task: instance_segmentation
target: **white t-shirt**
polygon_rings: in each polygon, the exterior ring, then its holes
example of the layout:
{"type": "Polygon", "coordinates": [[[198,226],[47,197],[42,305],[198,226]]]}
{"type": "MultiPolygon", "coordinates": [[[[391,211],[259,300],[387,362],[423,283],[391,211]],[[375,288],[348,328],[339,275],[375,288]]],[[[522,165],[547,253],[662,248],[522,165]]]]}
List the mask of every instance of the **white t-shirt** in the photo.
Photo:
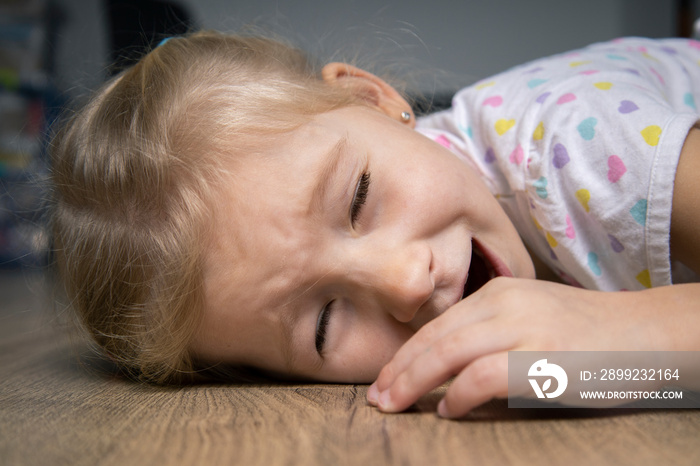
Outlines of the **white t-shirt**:
{"type": "MultiPolygon", "coordinates": [[[[605,290],[633,290],[672,284],[669,241],[673,186],[679,156],[688,131],[700,118],[695,103],[700,104],[700,42],[683,39],[658,40],[626,38],[531,62],[482,81],[457,93],[449,110],[420,118],[416,130],[446,146],[480,173],[530,248],[567,282],[587,288],[605,290]]],[[[686,280],[674,273],[673,282],[686,280]]]]}

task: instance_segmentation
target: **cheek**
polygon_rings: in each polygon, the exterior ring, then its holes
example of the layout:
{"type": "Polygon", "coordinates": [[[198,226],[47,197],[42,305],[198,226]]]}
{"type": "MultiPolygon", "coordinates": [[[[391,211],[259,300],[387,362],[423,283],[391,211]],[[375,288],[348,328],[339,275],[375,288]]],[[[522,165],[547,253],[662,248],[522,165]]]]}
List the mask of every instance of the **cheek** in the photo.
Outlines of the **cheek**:
{"type": "Polygon", "coordinates": [[[351,383],[369,383],[374,381],[385,364],[388,363],[401,346],[415,333],[405,326],[397,322],[384,322],[355,329],[351,338],[345,340],[342,351],[338,352],[337,357],[333,362],[332,381],[351,383]]]}

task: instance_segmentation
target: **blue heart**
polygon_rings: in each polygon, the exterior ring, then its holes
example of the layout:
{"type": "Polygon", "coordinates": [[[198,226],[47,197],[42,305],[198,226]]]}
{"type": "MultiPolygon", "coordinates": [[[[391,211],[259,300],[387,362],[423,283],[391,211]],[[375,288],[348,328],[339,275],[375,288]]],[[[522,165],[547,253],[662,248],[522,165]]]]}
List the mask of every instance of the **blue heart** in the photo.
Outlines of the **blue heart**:
{"type": "Polygon", "coordinates": [[[540,177],[538,180],[533,183],[533,185],[536,189],[536,193],[540,198],[545,199],[547,198],[548,194],[546,187],[548,183],[547,179],[544,177],[540,177]]]}
{"type": "Polygon", "coordinates": [[[588,265],[591,270],[596,276],[600,276],[602,273],[602,271],[599,265],[598,260],[598,255],[593,252],[589,252],[588,257],[588,265]]]}
{"type": "Polygon", "coordinates": [[[632,215],[636,222],[643,226],[644,226],[646,221],[647,205],[647,199],[640,199],[629,211],[631,215],[632,215]]]}
{"type": "Polygon", "coordinates": [[[690,93],[686,93],[684,96],[684,103],[688,106],[694,109],[696,109],[695,101],[694,96],[690,93]]]}
{"type": "Polygon", "coordinates": [[[536,79],[529,80],[526,85],[531,89],[532,89],[538,86],[547,82],[549,80],[545,79],[536,78],[536,79]]]}
{"type": "Polygon", "coordinates": [[[473,131],[471,126],[465,127],[461,125],[459,125],[459,129],[464,133],[471,139],[473,139],[473,131]]]}
{"type": "Polygon", "coordinates": [[[582,121],[577,127],[577,129],[582,138],[589,141],[593,139],[595,135],[595,127],[597,123],[597,118],[591,117],[582,121]]]}

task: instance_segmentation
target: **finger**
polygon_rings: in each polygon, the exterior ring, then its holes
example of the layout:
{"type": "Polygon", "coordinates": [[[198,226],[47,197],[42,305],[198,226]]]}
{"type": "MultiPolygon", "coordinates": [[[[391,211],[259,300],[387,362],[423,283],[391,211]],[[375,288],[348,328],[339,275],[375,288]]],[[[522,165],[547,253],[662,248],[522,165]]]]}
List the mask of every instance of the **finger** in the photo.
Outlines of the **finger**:
{"type": "Polygon", "coordinates": [[[441,417],[450,418],[459,418],[464,416],[472,409],[494,398],[504,398],[508,396],[508,353],[504,351],[482,357],[474,361],[456,377],[448,389],[445,396],[438,406],[438,413],[441,417]]]}
{"type": "Polygon", "coordinates": [[[425,352],[438,341],[457,329],[489,320],[492,315],[485,306],[474,306],[473,295],[457,304],[438,317],[427,323],[414,334],[397,352],[382,370],[374,383],[370,388],[369,392],[376,393],[386,390],[394,381],[397,375],[403,372],[418,357],[425,352]]]}
{"type": "Polygon", "coordinates": [[[507,329],[499,328],[489,322],[484,322],[461,328],[445,336],[417,357],[401,372],[396,374],[393,383],[379,393],[376,399],[378,407],[385,412],[396,412],[404,410],[428,392],[437,387],[454,375],[459,373],[473,361],[486,355],[506,350],[513,347],[514,339],[511,332],[507,329]]]}

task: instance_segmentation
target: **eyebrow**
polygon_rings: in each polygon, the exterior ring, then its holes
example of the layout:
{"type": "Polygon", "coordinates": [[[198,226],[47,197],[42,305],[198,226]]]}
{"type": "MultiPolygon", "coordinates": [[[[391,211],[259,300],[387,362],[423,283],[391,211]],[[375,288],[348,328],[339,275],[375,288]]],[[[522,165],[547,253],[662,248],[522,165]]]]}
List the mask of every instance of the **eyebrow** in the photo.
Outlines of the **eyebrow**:
{"type": "Polygon", "coordinates": [[[348,138],[345,134],[331,149],[326,156],[322,166],[317,175],[317,182],[312,192],[309,212],[312,216],[316,215],[321,209],[331,187],[334,180],[343,164],[341,163],[342,157],[348,144],[348,138]]]}

